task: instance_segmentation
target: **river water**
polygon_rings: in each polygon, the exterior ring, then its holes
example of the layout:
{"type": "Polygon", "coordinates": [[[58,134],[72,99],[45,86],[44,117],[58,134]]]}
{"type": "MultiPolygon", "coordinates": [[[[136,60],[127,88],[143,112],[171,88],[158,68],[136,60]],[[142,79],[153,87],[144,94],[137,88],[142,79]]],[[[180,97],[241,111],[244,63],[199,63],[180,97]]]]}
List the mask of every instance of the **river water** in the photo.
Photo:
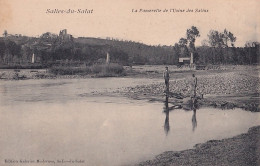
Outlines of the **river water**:
{"type": "Polygon", "coordinates": [[[240,109],[226,110],[222,110],[211,108],[204,108],[193,111],[185,111],[181,109],[174,109],[167,111],[172,106],[164,103],[135,100],[111,95],[107,96],[102,96],[92,95],[96,92],[106,92],[107,95],[118,88],[151,83],[160,82],[160,80],[151,79],[131,78],[95,78],[91,79],[54,79],[10,81],[0,81],[0,130],[1,134],[0,139],[0,165],[13,165],[5,162],[11,160],[18,163],[27,159],[30,165],[124,165],[135,164],[141,161],[151,159],[155,156],[165,151],[177,151],[192,148],[195,144],[205,142],[209,140],[228,138],[246,132],[252,126],[260,125],[259,113],[246,112],[240,109]],[[70,163],[76,160],[82,163],[70,163]],[[62,161],[67,163],[56,163],[62,161]]]}

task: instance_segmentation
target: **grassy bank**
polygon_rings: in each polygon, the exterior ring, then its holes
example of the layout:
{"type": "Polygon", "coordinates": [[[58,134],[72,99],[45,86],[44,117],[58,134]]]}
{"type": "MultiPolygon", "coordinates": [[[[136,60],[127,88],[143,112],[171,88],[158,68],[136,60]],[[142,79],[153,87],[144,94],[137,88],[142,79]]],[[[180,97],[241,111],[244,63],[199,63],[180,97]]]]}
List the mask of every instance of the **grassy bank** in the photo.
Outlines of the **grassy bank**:
{"type": "Polygon", "coordinates": [[[122,65],[112,63],[110,64],[98,64],[90,66],[81,66],[77,67],[67,66],[55,66],[45,69],[2,69],[0,72],[0,79],[12,80],[29,79],[41,79],[46,78],[50,79],[59,78],[78,78],[99,77],[114,77],[123,76],[127,75],[122,65]]]}
{"type": "Polygon", "coordinates": [[[125,75],[124,69],[122,65],[112,63],[110,64],[96,64],[91,66],[77,67],[71,67],[63,66],[53,67],[49,69],[49,71],[51,74],[58,75],[87,75],[91,74],[100,77],[118,76],[122,76],[125,75]]]}
{"type": "Polygon", "coordinates": [[[40,64],[34,63],[36,64],[16,64],[10,65],[2,64],[0,65],[0,69],[43,69],[48,67],[48,65],[44,64],[40,64]]]}

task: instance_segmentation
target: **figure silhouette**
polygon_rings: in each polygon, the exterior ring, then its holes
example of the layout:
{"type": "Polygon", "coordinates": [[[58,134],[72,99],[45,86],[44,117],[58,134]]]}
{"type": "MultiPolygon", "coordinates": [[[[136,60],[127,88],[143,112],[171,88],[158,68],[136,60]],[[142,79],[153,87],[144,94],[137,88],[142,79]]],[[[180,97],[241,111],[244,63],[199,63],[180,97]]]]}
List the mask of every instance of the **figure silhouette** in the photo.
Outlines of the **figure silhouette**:
{"type": "Polygon", "coordinates": [[[169,118],[169,112],[174,109],[173,105],[172,107],[169,107],[168,97],[167,95],[165,101],[163,111],[166,115],[165,121],[164,124],[164,130],[166,135],[168,135],[169,131],[170,131],[169,118]]]}
{"type": "Polygon", "coordinates": [[[163,76],[165,80],[165,91],[167,98],[169,94],[169,81],[170,77],[168,68],[166,65],[165,70],[163,73],[163,76]]]}
{"type": "Polygon", "coordinates": [[[166,96],[165,104],[164,111],[166,115],[164,126],[164,130],[166,135],[168,135],[169,129],[170,131],[169,118],[169,112],[168,101],[168,97],[166,96]]]}
{"type": "Polygon", "coordinates": [[[192,121],[192,131],[194,132],[197,126],[196,111],[198,107],[197,103],[197,99],[195,97],[193,101],[192,99],[192,108],[193,112],[192,121]]]}
{"type": "Polygon", "coordinates": [[[194,132],[197,126],[196,112],[196,111],[195,107],[193,110],[192,123],[192,131],[194,132]]]}

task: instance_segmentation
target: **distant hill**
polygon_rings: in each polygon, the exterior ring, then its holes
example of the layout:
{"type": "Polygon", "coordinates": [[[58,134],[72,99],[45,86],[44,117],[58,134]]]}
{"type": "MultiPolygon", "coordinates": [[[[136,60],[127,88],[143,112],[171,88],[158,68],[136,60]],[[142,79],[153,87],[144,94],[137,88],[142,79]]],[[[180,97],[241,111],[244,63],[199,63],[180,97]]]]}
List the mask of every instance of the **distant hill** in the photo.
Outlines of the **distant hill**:
{"type": "MultiPolygon", "coordinates": [[[[107,54],[109,54],[112,62],[124,65],[146,64],[159,65],[166,64],[164,65],[178,64],[179,57],[188,56],[190,55],[190,51],[177,44],[173,46],[152,46],[137,42],[112,39],[107,39],[83,37],[74,38],[72,35],[68,34],[66,29],[60,31],[59,35],[48,32],[44,33],[39,37],[31,37],[19,35],[7,35],[4,37],[0,37],[0,63],[4,64],[17,63],[31,63],[33,53],[35,57],[35,62],[45,64],[55,62],[77,62],[89,64],[104,62],[106,58],[107,54]]],[[[218,48],[205,46],[196,48],[196,52],[194,54],[195,63],[206,64],[250,64],[259,63],[259,43],[253,46],[242,48],[229,47],[227,48],[218,48]]]]}
{"type": "Polygon", "coordinates": [[[115,49],[120,50],[126,53],[134,64],[152,64],[161,63],[159,64],[168,63],[174,63],[174,60],[168,58],[174,56],[173,49],[173,47],[167,46],[152,46],[146,45],[142,43],[139,43],[131,41],[126,41],[112,40],[96,38],[88,38],[80,37],[74,39],[74,42],[82,45],[97,46],[102,46],[108,49],[115,49]]]}

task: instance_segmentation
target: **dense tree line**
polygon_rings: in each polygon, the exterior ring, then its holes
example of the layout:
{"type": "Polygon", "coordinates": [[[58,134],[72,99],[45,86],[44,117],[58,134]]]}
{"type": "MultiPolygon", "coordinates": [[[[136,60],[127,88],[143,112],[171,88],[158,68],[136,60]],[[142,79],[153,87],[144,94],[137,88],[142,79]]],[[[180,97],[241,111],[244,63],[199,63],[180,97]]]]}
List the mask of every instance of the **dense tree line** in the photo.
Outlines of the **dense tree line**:
{"type": "Polygon", "coordinates": [[[190,54],[193,53],[195,62],[197,64],[255,64],[259,63],[260,51],[260,44],[257,42],[249,42],[245,43],[245,47],[235,47],[236,38],[233,33],[229,32],[226,28],[222,33],[216,30],[210,30],[208,34],[208,39],[203,40],[202,44],[203,46],[195,48],[195,44],[196,38],[200,36],[199,30],[194,25],[189,29],[187,29],[186,38],[180,38],[179,42],[175,44],[174,48],[177,57],[189,57],[190,54]]]}
{"type": "Polygon", "coordinates": [[[203,42],[203,46],[198,48],[197,51],[199,57],[198,59],[198,63],[209,64],[254,64],[259,63],[260,49],[260,44],[257,42],[246,42],[244,47],[235,47],[236,38],[233,33],[230,32],[226,29],[223,30],[225,31],[221,32],[214,30],[210,30],[208,36],[208,40],[204,40],[203,42]]]}
{"type": "Polygon", "coordinates": [[[48,32],[37,38],[33,38],[22,36],[8,36],[7,32],[4,33],[4,37],[0,38],[0,60],[2,64],[17,63],[23,63],[30,62],[33,54],[38,58],[38,62],[43,64],[51,62],[72,62],[79,61],[86,64],[103,63],[105,60],[108,52],[113,62],[125,65],[146,64],[161,64],[174,65],[178,64],[179,57],[189,57],[192,52],[196,63],[201,64],[252,64],[259,63],[260,45],[258,42],[247,42],[244,47],[235,47],[236,36],[224,28],[224,32],[219,32],[215,30],[211,30],[208,35],[208,39],[203,41],[203,46],[195,47],[196,38],[200,37],[200,33],[198,27],[192,26],[191,28],[187,29],[185,37],[181,38],[174,46],[151,46],[131,41],[122,41],[113,39],[83,38],[72,38],[68,40],[61,40],[59,36],[48,32]]]}
{"type": "Polygon", "coordinates": [[[198,61],[197,63],[202,64],[257,64],[259,63],[260,51],[260,46],[259,44],[254,47],[245,47],[241,48],[237,47],[228,47],[224,48],[220,47],[214,48],[216,47],[202,46],[197,48],[198,56],[199,56],[198,61]]]}

